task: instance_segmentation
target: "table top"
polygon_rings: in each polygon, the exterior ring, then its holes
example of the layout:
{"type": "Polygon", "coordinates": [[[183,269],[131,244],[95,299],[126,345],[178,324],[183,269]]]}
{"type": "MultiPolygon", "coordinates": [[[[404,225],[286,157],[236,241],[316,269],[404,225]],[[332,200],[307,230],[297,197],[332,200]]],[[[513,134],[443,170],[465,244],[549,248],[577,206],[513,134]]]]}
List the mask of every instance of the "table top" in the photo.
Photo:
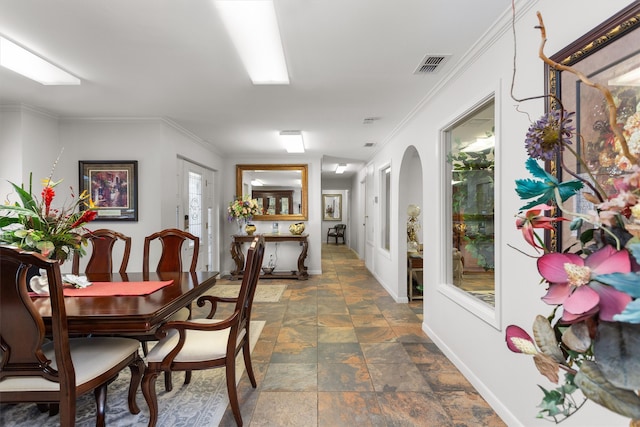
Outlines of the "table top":
{"type": "Polygon", "coordinates": [[[244,235],[236,234],[232,236],[235,242],[250,242],[254,240],[257,235],[263,236],[266,242],[275,241],[306,241],[309,235],[305,233],[298,235],[287,233],[259,233],[261,234],[256,233],[253,235],[244,235]]]}
{"type": "MultiPolygon", "coordinates": [[[[111,296],[89,297],[85,296],[65,297],[69,333],[134,334],[143,334],[153,331],[171,315],[189,304],[214,286],[219,272],[176,272],[150,273],[146,276],[141,273],[87,274],[88,280],[94,282],[132,282],[173,280],[172,284],[162,288],[152,294],[139,296],[111,296]]],[[[45,321],[51,317],[50,299],[36,297],[32,300],[45,321]]]]}

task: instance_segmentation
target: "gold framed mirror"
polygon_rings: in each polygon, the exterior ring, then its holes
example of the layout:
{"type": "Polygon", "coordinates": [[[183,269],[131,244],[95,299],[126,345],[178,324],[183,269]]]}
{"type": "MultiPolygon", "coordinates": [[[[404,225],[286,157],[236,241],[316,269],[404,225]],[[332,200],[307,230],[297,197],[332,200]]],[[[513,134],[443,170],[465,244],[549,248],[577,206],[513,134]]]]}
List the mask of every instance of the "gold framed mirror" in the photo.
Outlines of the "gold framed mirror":
{"type": "Polygon", "coordinates": [[[291,220],[308,220],[308,164],[242,164],[236,166],[236,196],[243,197],[248,195],[257,200],[263,214],[253,216],[253,221],[291,220]]]}

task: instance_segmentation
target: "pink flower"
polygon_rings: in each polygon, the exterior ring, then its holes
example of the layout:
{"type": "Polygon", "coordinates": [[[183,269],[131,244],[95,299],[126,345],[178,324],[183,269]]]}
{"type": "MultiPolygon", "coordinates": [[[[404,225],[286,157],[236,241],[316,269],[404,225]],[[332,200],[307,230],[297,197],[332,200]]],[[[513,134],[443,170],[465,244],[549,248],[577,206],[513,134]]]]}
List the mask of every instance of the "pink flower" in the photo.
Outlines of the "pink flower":
{"type": "Polygon", "coordinates": [[[615,314],[620,314],[631,300],[630,296],[611,287],[597,282],[597,276],[612,273],[627,273],[631,271],[631,264],[628,252],[624,250],[618,251],[610,246],[606,246],[584,259],[575,254],[553,253],[546,254],[538,259],[538,269],[540,273],[550,284],[547,293],[542,299],[546,304],[563,306],[562,320],[568,323],[573,323],[591,316],[598,312],[601,320],[612,321],[615,314]]]}
{"type": "Polygon", "coordinates": [[[528,333],[521,328],[515,325],[509,325],[506,329],[505,337],[508,348],[513,352],[534,355],[538,353],[538,351],[533,340],[528,333]]]}
{"type": "Polygon", "coordinates": [[[516,227],[522,231],[524,239],[532,246],[537,249],[544,249],[542,245],[538,244],[535,239],[534,228],[542,228],[551,230],[555,229],[553,223],[559,221],[565,221],[568,219],[561,217],[548,217],[543,215],[544,212],[552,209],[551,206],[544,204],[540,204],[526,211],[525,216],[518,216],[516,220],[516,227]]]}

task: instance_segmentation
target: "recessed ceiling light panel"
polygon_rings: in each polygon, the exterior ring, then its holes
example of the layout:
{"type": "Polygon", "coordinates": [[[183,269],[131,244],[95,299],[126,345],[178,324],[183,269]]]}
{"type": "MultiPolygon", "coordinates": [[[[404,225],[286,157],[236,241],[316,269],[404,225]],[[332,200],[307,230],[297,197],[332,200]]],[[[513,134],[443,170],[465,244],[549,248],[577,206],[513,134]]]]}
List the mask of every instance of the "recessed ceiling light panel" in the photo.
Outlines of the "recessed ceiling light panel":
{"type": "Polygon", "coordinates": [[[44,85],[78,85],[81,83],[80,79],[50,63],[26,49],[3,37],[0,37],[0,65],[44,85]]]}

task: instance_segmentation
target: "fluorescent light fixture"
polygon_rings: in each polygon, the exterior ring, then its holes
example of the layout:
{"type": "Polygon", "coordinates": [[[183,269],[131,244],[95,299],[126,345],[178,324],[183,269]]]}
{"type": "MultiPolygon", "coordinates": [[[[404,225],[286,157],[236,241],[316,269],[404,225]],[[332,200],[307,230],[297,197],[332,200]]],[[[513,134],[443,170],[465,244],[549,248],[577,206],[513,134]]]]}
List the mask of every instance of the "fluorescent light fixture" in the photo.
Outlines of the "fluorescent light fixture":
{"type": "Polygon", "coordinates": [[[640,67],[639,67],[624,74],[616,77],[608,81],[608,85],[613,86],[640,86],[640,67]]]}
{"type": "Polygon", "coordinates": [[[343,163],[339,164],[338,164],[335,171],[336,174],[343,174],[345,171],[347,167],[347,165],[343,163]]]}
{"type": "Polygon", "coordinates": [[[80,85],[80,79],[57,67],[11,41],[5,38],[0,36],[0,65],[44,85],[80,85]]]}
{"type": "Polygon", "coordinates": [[[281,131],[280,136],[284,144],[285,148],[288,153],[304,153],[305,151],[303,139],[301,131],[281,131]]]}
{"type": "Polygon", "coordinates": [[[466,147],[459,151],[463,152],[480,152],[485,150],[491,148],[495,147],[495,136],[492,136],[488,138],[479,138],[477,139],[466,147]]]}
{"type": "Polygon", "coordinates": [[[269,0],[218,0],[214,3],[253,83],[257,85],[280,84],[289,84],[289,79],[273,1],[269,0]]]}

